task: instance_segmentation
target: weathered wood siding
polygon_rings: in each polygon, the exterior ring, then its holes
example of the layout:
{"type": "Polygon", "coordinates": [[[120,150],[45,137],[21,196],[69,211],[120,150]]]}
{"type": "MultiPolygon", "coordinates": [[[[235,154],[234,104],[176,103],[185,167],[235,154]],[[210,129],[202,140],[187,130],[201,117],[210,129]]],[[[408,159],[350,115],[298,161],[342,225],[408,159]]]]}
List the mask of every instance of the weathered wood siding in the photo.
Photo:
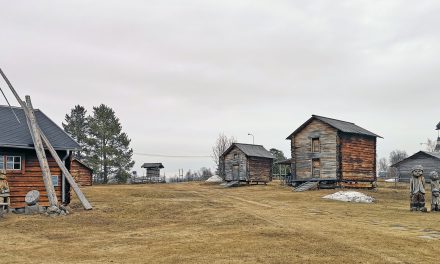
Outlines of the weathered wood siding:
{"type": "Polygon", "coordinates": [[[319,158],[320,160],[320,178],[327,179],[335,179],[337,175],[338,164],[337,159],[337,148],[338,150],[337,142],[338,134],[336,129],[318,120],[313,120],[313,121],[296,134],[291,142],[292,157],[294,161],[294,169],[292,172],[294,179],[299,180],[305,180],[313,178],[312,175],[312,159],[319,158]],[[314,153],[311,148],[312,138],[320,138],[320,152],[314,153]]]}
{"type": "Polygon", "coordinates": [[[272,165],[273,161],[272,159],[253,157],[249,157],[248,160],[248,164],[249,172],[248,181],[253,182],[270,182],[272,179],[272,165]]]}
{"type": "Polygon", "coordinates": [[[440,173],[440,160],[437,159],[431,156],[421,153],[407,159],[403,161],[396,166],[397,169],[399,173],[399,178],[403,180],[404,181],[409,181],[409,180],[411,176],[411,172],[412,168],[416,165],[422,165],[424,169],[424,174],[423,174],[426,180],[430,180],[429,176],[430,172],[434,171],[435,170],[440,173]]]}
{"type": "Polygon", "coordinates": [[[76,182],[78,184],[81,186],[91,186],[92,184],[92,170],[91,170],[76,160],[72,160],[71,165],[70,171],[76,182]]]}
{"type": "Polygon", "coordinates": [[[224,158],[224,166],[225,180],[228,181],[238,180],[243,181],[247,181],[248,179],[247,174],[248,170],[247,166],[248,166],[247,158],[245,154],[239,149],[235,146],[234,148],[230,150],[230,152],[225,155],[224,158]],[[233,170],[233,166],[238,166],[239,179],[234,179],[233,170]],[[234,158],[236,153],[238,158],[234,158]]]}
{"type": "MultiPolygon", "coordinates": [[[[6,174],[10,189],[11,201],[11,207],[16,208],[25,207],[25,197],[28,192],[32,190],[38,190],[40,193],[40,205],[45,206],[49,206],[48,201],[47,194],[43,180],[42,173],[40,168],[38,159],[34,150],[22,150],[16,149],[0,148],[0,154],[8,156],[22,156],[22,167],[20,171],[7,170],[6,174]]],[[[62,181],[62,173],[55,160],[51,157],[50,153],[46,153],[52,177],[53,176],[57,176],[59,185],[55,187],[56,195],[60,203],[62,200],[62,193],[61,189],[62,181]]],[[[59,152],[59,156],[63,157],[66,153],[59,152]]]]}
{"type": "Polygon", "coordinates": [[[341,164],[342,180],[355,181],[376,181],[376,138],[354,134],[340,133],[341,155],[341,164]]]}

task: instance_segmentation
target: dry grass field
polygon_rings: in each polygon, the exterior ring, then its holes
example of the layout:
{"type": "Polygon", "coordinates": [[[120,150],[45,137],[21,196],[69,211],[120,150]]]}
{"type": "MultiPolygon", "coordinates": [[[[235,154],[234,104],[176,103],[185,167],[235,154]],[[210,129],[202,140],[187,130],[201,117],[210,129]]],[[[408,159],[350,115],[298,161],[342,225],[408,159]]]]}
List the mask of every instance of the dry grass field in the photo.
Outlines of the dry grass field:
{"type": "Polygon", "coordinates": [[[364,191],[378,200],[375,204],[356,204],[325,200],[320,197],[335,191],[325,190],[296,193],[275,183],[265,185],[226,189],[219,186],[194,183],[179,184],[107,186],[96,186],[84,189],[95,208],[93,211],[82,211],[77,201],[73,202],[74,213],[66,217],[27,216],[10,214],[0,220],[1,236],[0,263],[7,263],[311,263],[433,263],[438,261],[440,245],[440,213],[411,213],[408,209],[408,191],[404,189],[392,189],[382,183],[378,191],[364,191]]]}

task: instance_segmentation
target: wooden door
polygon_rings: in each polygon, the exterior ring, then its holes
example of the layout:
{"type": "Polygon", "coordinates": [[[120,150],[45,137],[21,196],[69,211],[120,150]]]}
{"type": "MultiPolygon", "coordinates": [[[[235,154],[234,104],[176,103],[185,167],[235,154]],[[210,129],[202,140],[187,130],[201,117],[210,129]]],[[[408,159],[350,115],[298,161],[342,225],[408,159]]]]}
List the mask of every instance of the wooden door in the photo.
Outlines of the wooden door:
{"type": "Polygon", "coordinates": [[[320,159],[313,159],[312,162],[312,178],[320,178],[320,159]]]}
{"type": "Polygon", "coordinates": [[[232,170],[232,180],[234,181],[238,181],[239,179],[239,165],[233,165],[232,170]]]}

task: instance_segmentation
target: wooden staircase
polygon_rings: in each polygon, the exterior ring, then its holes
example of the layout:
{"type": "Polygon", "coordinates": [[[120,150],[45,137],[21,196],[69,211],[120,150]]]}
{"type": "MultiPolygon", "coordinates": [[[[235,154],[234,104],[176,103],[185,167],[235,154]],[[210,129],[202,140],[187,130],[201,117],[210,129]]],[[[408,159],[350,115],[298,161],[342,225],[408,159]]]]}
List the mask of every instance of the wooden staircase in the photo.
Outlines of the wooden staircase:
{"type": "Polygon", "coordinates": [[[293,189],[294,192],[301,192],[310,190],[318,188],[319,182],[306,182],[293,189]]]}

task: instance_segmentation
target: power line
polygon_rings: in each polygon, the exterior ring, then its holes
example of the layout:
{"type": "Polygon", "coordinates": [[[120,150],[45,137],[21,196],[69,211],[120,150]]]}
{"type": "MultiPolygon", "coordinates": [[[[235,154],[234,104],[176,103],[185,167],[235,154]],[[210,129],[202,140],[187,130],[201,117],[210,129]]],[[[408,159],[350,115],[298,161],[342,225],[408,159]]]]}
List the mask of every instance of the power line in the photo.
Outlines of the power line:
{"type": "Polygon", "coordinates": [[[212,158],[212,156],[202,155],[170,155],[162,154],[144,153],[136,153],[136,152],[132,154],[143,156],[158,157],[162,157],[179,158],[212,158]]]}

